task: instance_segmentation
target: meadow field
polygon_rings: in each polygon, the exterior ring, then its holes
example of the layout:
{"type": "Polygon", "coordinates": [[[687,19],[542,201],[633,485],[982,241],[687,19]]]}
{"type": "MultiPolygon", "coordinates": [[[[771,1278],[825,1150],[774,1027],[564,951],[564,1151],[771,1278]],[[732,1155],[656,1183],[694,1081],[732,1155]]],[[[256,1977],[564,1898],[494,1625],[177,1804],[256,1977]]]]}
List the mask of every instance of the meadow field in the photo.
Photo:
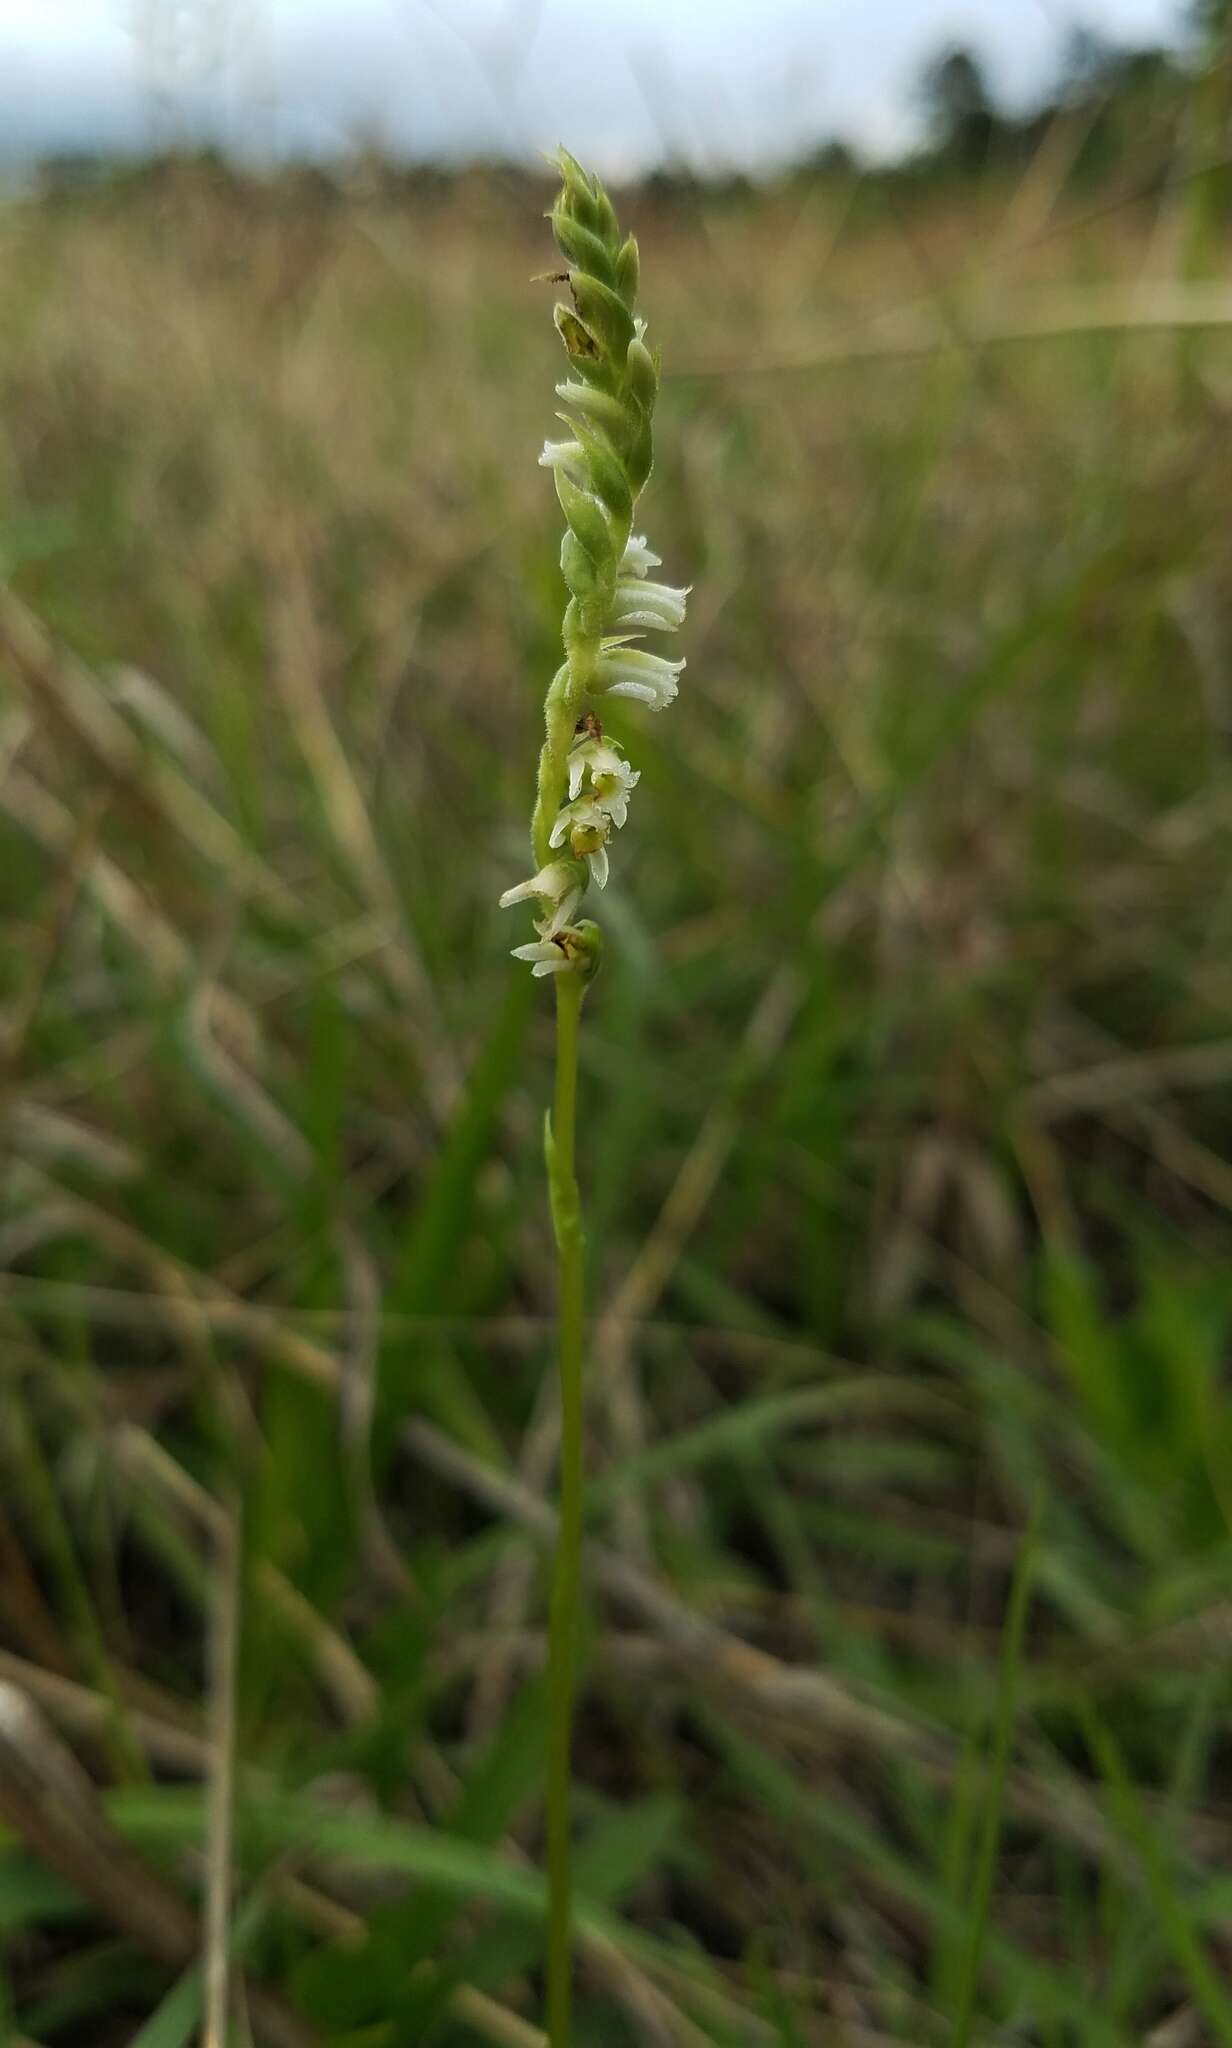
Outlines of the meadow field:
{"type": "MultiPolygon", "coordinates": [[[[608,956],[588,1009],[578,1144],[590,1231],[590,1552],[578,1739],[579,2048],[1196,2048],[1232,2041],[1232,1418],[1224,1386],[1232,1310],[1232,363],[1227,236],[1187,176],[1073,189],[1063,124],[1013,178],[855,181],[824,169],[763,192],[659,185],[621,195],[665,372],[644,522],[673,580],[693,584],[679,705],[610,722],[643,769],[637,815],[603,906],[608,956]]],[[[527,933],[496,897],[522,874],[542,691],[560,656],[559,508],[536,457],[556,406],[546,179],[240,178],[188,164],[14,199],[0,213],[0,1078],[5,1134],[0,1244],[0,2036],[49,2048],[173,2048],[197,2039],[204,1983],[230,1959],[240,2041],[340,2048],[541,2048],[543,1597],[556,1441],[551,1252],[540,1137],[551,1063],[550,1002],[508,952],[527,933]]]]}

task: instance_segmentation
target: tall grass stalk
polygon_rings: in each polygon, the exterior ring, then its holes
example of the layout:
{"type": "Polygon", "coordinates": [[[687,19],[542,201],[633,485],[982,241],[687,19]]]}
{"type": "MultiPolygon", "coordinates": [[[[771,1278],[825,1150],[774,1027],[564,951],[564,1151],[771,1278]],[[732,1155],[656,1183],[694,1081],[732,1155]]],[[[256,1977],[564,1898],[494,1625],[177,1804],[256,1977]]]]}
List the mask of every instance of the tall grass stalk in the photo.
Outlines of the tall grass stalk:
{"type": "Polygon", "coordinates": [[[602,186],[562,150],[555,160],[564,180],[550,217],[567,268],[553,279],[568,286],[570,303],[558,302],[553,316],[569,361],[569,376],[557,386],[569,438],[545,443],[540,462],[551,471],[566,522],[560,565],[570,593],[561,628],[565,657],[548,690],[531,835],[535,873],[502,895],[502,906],[534,902],[536,938],[513,952],[556,986],[556,1066],[554,1106],[545,1123],[545,1156],[557,1258],[561,1419],[559,1533],[550,1610],[547,1823],[549,1914],[547,2006],[551,2048],[568,2048],[572,2025],[571,1759],[584,1498],[583,1381],[585,1330],[583,1222],[575,1165],[579,1026],[585,995],[601,960],[602,938],[595,922],[577,916],[588,889],[607,886],[612,837],[626,822],[630,795],[640,778],[601,724],[603,700],[624,697],[658,710],[675,699],[682,662],[671,662],[636,645],[646,630],[672,631],[683,622],[687,592],[649,580],[658,559],[632,530],[633,509],[653,466],[652,423],[659,364],[644,343],[645,322],[635,313],[640,266],[634,237],[624,237],[602,186]]]}

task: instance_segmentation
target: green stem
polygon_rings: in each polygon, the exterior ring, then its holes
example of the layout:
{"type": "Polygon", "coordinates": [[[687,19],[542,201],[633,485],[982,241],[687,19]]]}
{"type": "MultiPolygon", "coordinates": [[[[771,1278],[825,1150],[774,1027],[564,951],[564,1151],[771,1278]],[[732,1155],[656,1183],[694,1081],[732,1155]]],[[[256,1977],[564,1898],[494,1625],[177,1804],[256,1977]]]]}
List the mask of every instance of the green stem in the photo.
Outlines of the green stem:
{"type": "Polygon", "coordinates": [[[561,1409],[558,1538],[550,1606],[548,1677],[547,1847],[549,1907],[547,1975],[548,2035],[551,2048],[570,2048],[572,2003],[571,1762],[583,1507],[583,1449],[584,1241],[575,1163],[578,1033],[585,983],[580,973],[555,976],[557,1000],[556,1070],[554,1112],[547,1126],[545,1147],[559,1274],[559,1342],[561,1409]]]}

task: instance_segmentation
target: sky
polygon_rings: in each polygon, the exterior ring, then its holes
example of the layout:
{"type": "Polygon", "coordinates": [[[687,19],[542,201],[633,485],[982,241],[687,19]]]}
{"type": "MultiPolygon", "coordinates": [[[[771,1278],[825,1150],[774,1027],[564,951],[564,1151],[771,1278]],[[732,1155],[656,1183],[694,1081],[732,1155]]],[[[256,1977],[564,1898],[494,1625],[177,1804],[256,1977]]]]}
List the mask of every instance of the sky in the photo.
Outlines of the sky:
{"type": "Polygon", "coordinates": [[[1078,23],[1124,44],[1175,40],[1182,0],[32,0],[0,0],[0,148],[11,157],[78,148],[134,150],[169,136],[218,142],[252,156],[335,154],[369,140],[417,158],[527,157],[561,139],[604,173],[616,176],[681,156],[701,168],[774,168],[837,135],[872,156],[893,155],[913,141],[917,116],[912,88],[927,57],[958,40],[978,51],[1005,103],[1024,107],[1047,87],[1067,32],[1078,23]]]}

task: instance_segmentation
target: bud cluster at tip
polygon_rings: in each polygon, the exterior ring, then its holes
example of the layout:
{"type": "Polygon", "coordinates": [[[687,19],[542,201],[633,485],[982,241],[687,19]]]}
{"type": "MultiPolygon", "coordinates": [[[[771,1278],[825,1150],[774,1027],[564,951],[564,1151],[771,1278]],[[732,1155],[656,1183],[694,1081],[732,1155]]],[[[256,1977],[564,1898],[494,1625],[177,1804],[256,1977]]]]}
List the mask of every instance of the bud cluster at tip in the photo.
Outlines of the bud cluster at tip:
{"type": "Polygon", "coordinates": [[[636,644],[647,631],[674,631],[684,620],[687,592],[649,579],[660,560],[632,530],[635,505],[651,471],[659,360],[645,345],[645,323],[635,312],[639,278],[638,249],[632,234],[623,238],[611,203],[599,183],[562,149],[554,159],[564,182],[549,217],[567,269],[554,280],[568,285],[569,303],[557,302],[553,317],[569,362],[569,375],[556,386],[566,438],[546,442],[539,462],[551,470],[565,522],[560,565],[570,594],[562,627],[565,659],[549,687],[532,835],[536,874],[501,896],[502,907],[532,899],[538,904],[538,942],[514,950],[539,975],[596,971],[599,947],[597,927],[573,922],[588,885],[606,886],[611,836],[626,822],[629,797],[639,779],[617,744],[604,735],[599,707],[605,697],[625,697],[659,710],[675,699],[682,667],[636,644]]]}

